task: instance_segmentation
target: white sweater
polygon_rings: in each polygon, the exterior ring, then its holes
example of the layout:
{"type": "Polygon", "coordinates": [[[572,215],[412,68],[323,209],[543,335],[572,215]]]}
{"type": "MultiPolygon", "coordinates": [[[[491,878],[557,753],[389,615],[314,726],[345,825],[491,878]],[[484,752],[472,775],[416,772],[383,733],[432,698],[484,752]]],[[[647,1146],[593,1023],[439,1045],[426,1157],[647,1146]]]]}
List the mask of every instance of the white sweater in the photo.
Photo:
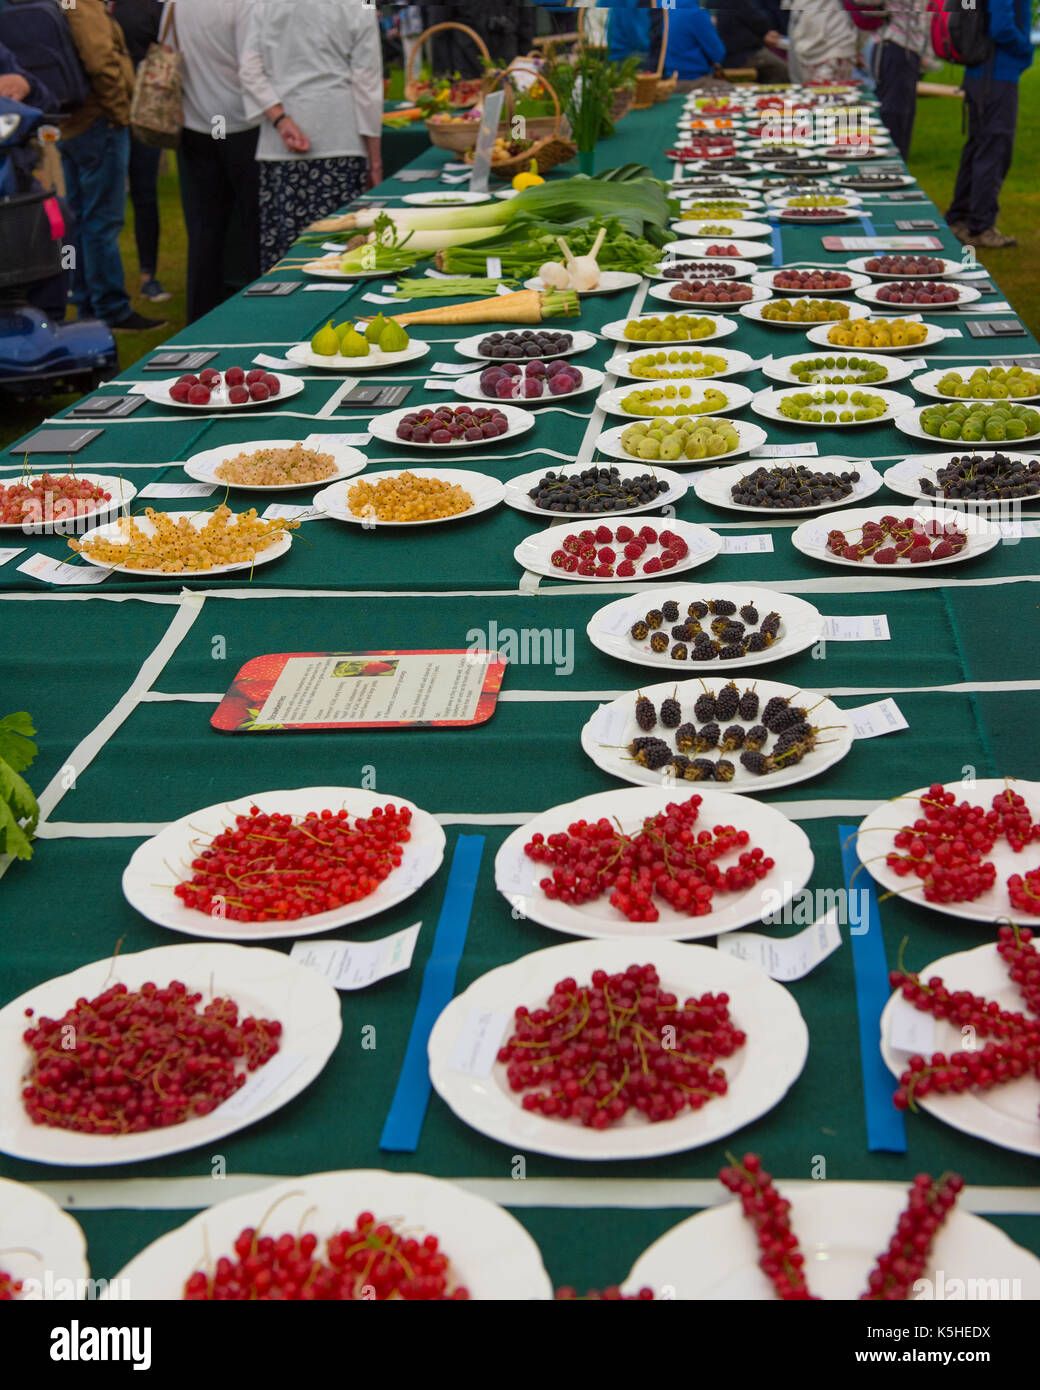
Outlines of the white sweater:
{"type": "Polygon", "coordinates": [[[239,69],[245,47],[247,25],[255,0],[176,0],[174,15],[175,24],[170,39],[180,51],[183,61],[183,100],[185,125],[188,130],[218,136],[222,133],[233,134],[257,126],[257,115],[247,116],[239,69]]]}

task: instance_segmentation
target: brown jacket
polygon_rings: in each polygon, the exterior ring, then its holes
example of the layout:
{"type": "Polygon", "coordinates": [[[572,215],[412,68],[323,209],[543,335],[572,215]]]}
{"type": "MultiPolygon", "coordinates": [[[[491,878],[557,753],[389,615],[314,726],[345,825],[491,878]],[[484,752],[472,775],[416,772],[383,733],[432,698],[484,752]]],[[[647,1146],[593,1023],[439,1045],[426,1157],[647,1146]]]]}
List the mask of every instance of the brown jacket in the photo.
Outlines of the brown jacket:
{"type": "Polygon", "coordinates": [[[75,5],[64,11],[77,50],[90,82],[91,92],[83,106],[74,111],[62,125],[62,139],[68,139],[82,133],[103,116],[117,126],[124,127],[129,124],[131,100],[134,88],[134,70],[120,26],[110,17],[102,0],[78,0],[75,5]]]}

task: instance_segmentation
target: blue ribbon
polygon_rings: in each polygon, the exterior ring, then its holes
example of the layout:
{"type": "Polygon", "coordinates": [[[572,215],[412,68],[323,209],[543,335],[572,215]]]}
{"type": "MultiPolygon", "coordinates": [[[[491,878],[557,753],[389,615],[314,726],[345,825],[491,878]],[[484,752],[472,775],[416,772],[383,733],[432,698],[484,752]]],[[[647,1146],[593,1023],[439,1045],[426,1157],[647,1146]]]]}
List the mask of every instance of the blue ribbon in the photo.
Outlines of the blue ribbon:
{"type": "Polygon", "coordinates": [[[876,235],[874,226],[872,220],[868,215],[864,214],[859,219],[865,236],[873,237],[876,235]]]}
{"type": "Polygon", "coordinates": [[[773,250],[772,263],[775,268],[783,264],[783,259],[781,232],[780,226],[775,221],[771,228],[770,233],[773,250]]]}
{"type": "Polygon", "coordinates": [[[460,835],[457,840],[431,955],[425,967],[420,995],[396,1088],[380,1140],[380,1148],[385,1151],[414,1152],[417,1148],[431,1093],[427,1054],[428,1039],[437,1018],[453,997],[457,971],[465,944],[484,845],[486,837],[460,835]]]}
{"type": "MultiPolygon", "coordinates": [[[[866,930],[851,931],[863,1087],[869,1151],[905,1153],[907,1149],[904,1116],[893,1107],[894,1080],[883,1060],[880,1050],[880,1017],[891,994],[876,891],[872,880],[864,868],[856,878],[867,898],[866,930]]],[[[851,895],[853,875],[861,865],[855,846],[856,826],[839,825],[843,871],[846,889],[851,895]]],[[[850,919],[862,924],[862,915],[849,912],[850,919]]]]}

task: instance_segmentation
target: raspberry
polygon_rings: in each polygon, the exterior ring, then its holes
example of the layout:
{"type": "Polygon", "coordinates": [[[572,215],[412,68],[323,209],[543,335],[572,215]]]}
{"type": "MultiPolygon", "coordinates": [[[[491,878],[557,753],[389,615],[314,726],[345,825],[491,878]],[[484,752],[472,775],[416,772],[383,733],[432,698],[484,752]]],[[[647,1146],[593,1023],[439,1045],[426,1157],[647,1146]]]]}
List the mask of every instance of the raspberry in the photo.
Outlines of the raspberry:
{"type": "Polygon", "coordinates": [[[578,553],[581,547],[581,543],[576,535],[572,533],[567,535],[562,542],[562,548],[570,553],[578,553]]]}
{"type": "Polygon", "coordinates": [[[616,540],[622,543],[626,543],[634,539],[635,533],[630,527],[623,525],[618,527],[615,533],[616,540]]]}
{"type": "Polygon", "coordinates": [[[639,538],[648,544],[656,543],[658,539],[658,534],[654,529],[648,526],[643,526],[638,533],[639,538]]]}
{"type": "Polygon", "coordinates": [[[895,549],[892,546],[874,551],[873,558],[876,564],[892,564],[896,562],[897,557],[895,549]]]}
{"type": "Polygon", "coordinates": [[[675,536],[669,547],[671,551],[679,560],[687,557],[689,553],[689,548],[686,542],[681,537],[675,536]]]}
{"type": "Polygon", "coordinates": [[[617,565],[616,570],[617,577],[632,577],[635,573],[635,566],[631,560],[627,559],[617,565]]]}
{"type": "Polygon", "coordinates": [[[672,543],[675,538],[673,532],[667,529],[662,531],[658,534],[658,540],[663,547],[670,548],[672,543]]]}
{"type": "Polygon", "coordinates": [[[671,550],[665,550],[660,557],[660,562],[661,568],[666,570],[674,567],[679,559],[671,550]]]}
{"type": "Polygon", "coordinates": [[[595,535],[595,539],[597,543],[603,544],[608,543],[613,540],[613,532],[603,524],[597,528],[595,535]]]}
{"type": "Polygon", "coordinates": [[[614,573],[614,569],[613,565],[604,563],[600,565],[594,570],[597,577],[613,577],[614,573]]]}
{"type": "Polygon", "coordinates": [[[933,549],[931,558],[934,560],[946,559],[958,552],[949,540],[943,540],[933,549]]]}
{"type": "Polygon", "coordinates": [[[612,564],[616,558],[616,552],[608,546],[604,546],[598,553],[598,560],[603,564],[612,564]]]}
{"type": "Polygon", "coordinates": [[[584,576],[590,576],[595,575],[596,571],[595,563],[585,560],[579,564],[577,573],[584,576]]]}
{"type": "Polygon", "coordinates": [[[553,552],[551,556],[551,562],[553,566],[563,568],[568,558],[568,553],[561,549],[553,552]]]}
{"type": "Polygon", "coordinates": [[[586,545],[590,545],[594,543],[595,539],[595,534],[590,530],[585,529],[579,533],[579,539],[586,545]]]}
{"type": "Polygon", "coordinates": [[[655,557],[646,561],[643,565],[643,572],[647,574],[656,573],[660,572],[663,567],[661,559],[655,557]]]}
{"type": "Polygon", "coordinates": [[[859,561],[862,557],[862,553],[858,544],[847,544],[840,552],[844,559],[855,561],[859,561]]]}
{"type": "Polygon", "coordinates": [[[910,552],[908,557],[911,563],[920,563],[928,561],[932,559],[932,553],[929,544],[916,545],[910,552]]]}
{"type": "Polygon", "coordinates": [[[569,555],[563,566],[566,571],[572,573],[578,569],[579,565],[578,557],[574,555],[569,555]]]}
{"type": "Polygon", "coordinates": [[[578,553],[580,559],[584,561],[594,561],[596,557],[595,547],[590,545],[583,545],[581,549],[578,553]]]}
{"type": "Polygon", "coordinates": [[[643,554],[645,549],[645,545],[638,541],[631,541],[624,547],[624,555],[627,560],[632,561],[638,560],[643,554]]]}

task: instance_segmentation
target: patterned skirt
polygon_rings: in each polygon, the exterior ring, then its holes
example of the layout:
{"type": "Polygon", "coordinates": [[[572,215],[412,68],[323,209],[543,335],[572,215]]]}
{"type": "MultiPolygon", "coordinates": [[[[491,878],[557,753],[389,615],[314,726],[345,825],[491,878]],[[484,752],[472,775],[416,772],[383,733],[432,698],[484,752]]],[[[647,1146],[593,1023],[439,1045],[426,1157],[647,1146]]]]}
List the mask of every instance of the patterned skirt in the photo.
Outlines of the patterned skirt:
{"type": "Polygon", "coordinates": [[[267,271],[288,252],[293,243],[309,224],[351,202],[364,191],[367,161],[364,157],[337,157],[321,159],[260,160],[260,245],[262,274],[267,271]]]}

